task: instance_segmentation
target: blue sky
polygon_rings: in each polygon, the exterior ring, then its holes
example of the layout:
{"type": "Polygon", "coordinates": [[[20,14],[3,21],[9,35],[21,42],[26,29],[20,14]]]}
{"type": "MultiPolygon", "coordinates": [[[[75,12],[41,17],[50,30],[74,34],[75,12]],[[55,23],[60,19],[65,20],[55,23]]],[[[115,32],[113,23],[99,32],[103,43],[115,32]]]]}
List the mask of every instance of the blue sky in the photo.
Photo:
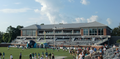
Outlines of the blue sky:
{"type": "Polygon", "coordinates": [[[97,21],[104,24],[109,26],[111,28],[117,27],[119,25],[120,21],[119,19],[120,15],[120,0],[88,0],[0,0],[0,31],[6,32],[7,27],[11,25],[11,26],[16,27],[18,25],[24,26],[25,27],[34,24],[38,24],[45,23],[43,24],[65,23],[84,23],[97,21]]]}

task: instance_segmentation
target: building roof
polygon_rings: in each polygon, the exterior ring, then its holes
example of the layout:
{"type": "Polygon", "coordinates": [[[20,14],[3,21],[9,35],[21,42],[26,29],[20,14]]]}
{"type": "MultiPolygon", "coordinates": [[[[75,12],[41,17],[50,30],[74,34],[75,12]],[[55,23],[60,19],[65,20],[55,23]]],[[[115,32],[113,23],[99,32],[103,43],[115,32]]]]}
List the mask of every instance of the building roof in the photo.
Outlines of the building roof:
{"type": "Polygon", "coordinates": [[[23,29],[51,29],[55,28],[55,27],[59,29],[66,28],[77,28],[90,27],[106,27],[108,25],[105,25],[95,21],[96,22],[84,23],[78,23],[64,24],[57,24],[43,25],[39,25],[35,24],[22,28],[23,29]]]}

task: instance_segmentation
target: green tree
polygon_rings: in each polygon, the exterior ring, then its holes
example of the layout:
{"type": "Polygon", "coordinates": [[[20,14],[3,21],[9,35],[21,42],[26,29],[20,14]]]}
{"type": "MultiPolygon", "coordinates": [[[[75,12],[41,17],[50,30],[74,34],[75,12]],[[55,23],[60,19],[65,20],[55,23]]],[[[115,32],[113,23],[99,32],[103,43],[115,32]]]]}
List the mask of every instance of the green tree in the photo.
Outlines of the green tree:
{"type": "Polygon", "coordinates": [[[112,30],[112,36],[120,36],[120,26],[117,27],[112,30]]]}
{"type": "Polygon", "coordinates": [[[9,33],[4,33],[2,38],[3,40],[3,42],[9,42],[9,33]]]}
{"type": "Polygon", "coordinates": [[[4,33],[0,31],[0,44],[2,42],[2,38],[4,33]]]}
{"type": "Polygon", "coordinates": [[[40,24],[43,25],[44,25],[44,23],[40,24]]]}
{"type": "Polygon", "coordinates": [[[16,28],[11,26],[8,27],[6,32],[9,33],[9,40],[8,41],[10,42],[16,38],[18,36],[20,36],[20,32],[21,34],[20,29],[24,27],[19,25],[18,25],[16,28]]]}

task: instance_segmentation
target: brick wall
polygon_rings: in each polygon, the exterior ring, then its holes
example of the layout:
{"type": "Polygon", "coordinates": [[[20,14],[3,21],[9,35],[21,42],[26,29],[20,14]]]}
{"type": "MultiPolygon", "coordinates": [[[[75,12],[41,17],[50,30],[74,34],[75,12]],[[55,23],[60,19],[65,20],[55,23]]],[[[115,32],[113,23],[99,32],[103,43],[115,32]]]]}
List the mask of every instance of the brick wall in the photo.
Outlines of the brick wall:
{"type": "Polygon", "coordinates": [[[106,27],[105,29],[104,27],[103,34],[104,35],[106,35],[107,31],[106,27]]]}
{"type": "Polygon", "coordinates": [[[21,31],[21,37],[22,35],[22,29],[21,31]]]}
{"type": "Polygon", "coordinates": [[[83,29],[81,29],[81,36],[83,36],[83,29]]]}

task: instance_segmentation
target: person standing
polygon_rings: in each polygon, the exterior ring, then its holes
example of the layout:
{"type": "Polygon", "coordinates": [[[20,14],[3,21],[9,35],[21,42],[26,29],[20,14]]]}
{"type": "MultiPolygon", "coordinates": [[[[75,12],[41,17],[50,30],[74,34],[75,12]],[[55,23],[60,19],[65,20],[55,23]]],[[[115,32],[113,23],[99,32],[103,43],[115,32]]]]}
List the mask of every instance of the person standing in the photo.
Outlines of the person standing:
{"type": "Polygon", "coordinates": [[[45,55],[46,55],[46,59],[48,59],[48,52],[46,52],[45,55]]]}
{"type": "Polygon", "coordinates": [[[0,59],[1,59],[2,53],[0,51],[0,59]]]}
{"type": "Polygon", "coordinates": [[[32,56],[30,52],[29,59],[32,59],[32,56]]]}
{"type": "Polygon", "coordinates": [[[38,59],[40,58],[40,53],[38,53],[38,59]]]}
{"type": "Polygon", "coordinates": [[[53,52],[52,54],[52,59],[55,59],[53,52]]]}
{"type": "Polygon", "coordinates": [[[42,52],[42,56],[44,56],[44,52],[42,52]]]}
{"type": "Polygon", "coordinates": [[[5,55],[4,51],[3,54],[3,59],[4,59],[5,55]]]}
{"type": "Polygon", "coordinates": [[[49,53],[49,59],[51,59],[51,53],[49,53]]]}
{"type": "Polygon", "coordinates": [[[22,53],[20,51],[19,59],[22,59],[22,53]]]}
{"type": "Polygon", "coordinates": [[[37,55],[35,52],[35,56],[34,59],[36,59],[37,55]]]}
{"type": "Polygon", "coordinates": [[[32,53],[32,59],[34,59],[34,53],[32,53]]]}
{"type": "Polygon", "coordinates": [[[83,55],[82,56],[82,51],[79,55],[78,59],[82,59],[83,55]]]}
{"type": "Polygon", "coordinates": [[[90,55],[91,59],[92,57],[93,52],[94,52],[92,48],[91,49],[90,51],[89,49],[90,55]]]}
{"type": "Polygon", "coordinates": [[[13,57],[11,53],[10,55],[10,59],[13,59],[13,57]]]}

